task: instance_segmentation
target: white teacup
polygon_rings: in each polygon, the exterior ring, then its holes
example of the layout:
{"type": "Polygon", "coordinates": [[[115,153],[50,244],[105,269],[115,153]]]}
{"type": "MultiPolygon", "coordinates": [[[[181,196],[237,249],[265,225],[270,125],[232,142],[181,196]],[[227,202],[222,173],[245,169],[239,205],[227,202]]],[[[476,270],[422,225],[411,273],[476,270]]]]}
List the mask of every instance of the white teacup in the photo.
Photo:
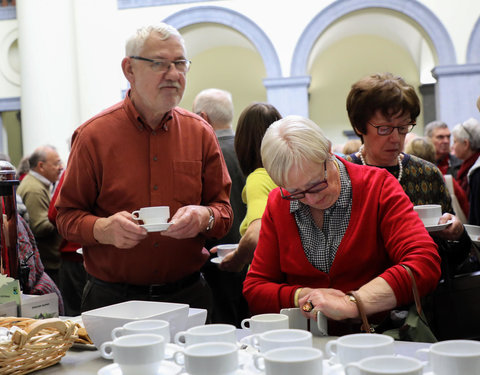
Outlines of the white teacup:
{"type": "Polygon", "coordinates": [[[132,212],[132,218],[136,220],[140,220],[149,225],[154,224],[158,224],[167,223],[170,216],[169,206],[157,206],[155,207],[145,207],[138,210],[132,212]]]}
{"type": "Polygon", "coordinates": [[[480,342],[471,340],[448,340],[433,344],[427,349],[421,349],[416,352],[417,357],[421,359],[425,353],[428,353],[429,363],[435,375],[480,375],[480,342]]]}
{"type": "Polygon", "coordinates": [[[274,313],[268,313],[264,314],[255,315],[250,318],[242,320],[241,325],[242,329],[251,329],[253,334],[257,334],[265,332],[270,330],[281,329],[289,329],[289,320],[288,316],[284,314],[274,313]]]}
{"type": "Polygon", "coordinates": [[[234,325],[226,324],[206,324],[208,325],[196,326],[191,328],[186,331],[177,332],[174,338],[174,343],[181,346],[188,346],[194,344],[208,342],[220,342],[235,343],[237,342],[236,333],[236,328],[234,325]]]}
{"type": "Polygon", "coordinates": [[[265,353],[270,350],[285,347],[312,347],[312,333],[306,330],[294,329],[283,329],[279,330],[274,330],[265,332],[261,334],[253,335],[250,343],[253,347],[258,348],[260,352],[265,353]]]}
{"type": "Polygon", "coordinates": [[[420,219],[421,219],[425,226],[430,226],[437,225],[441,216],[442,216],[441,205],[429,204],[431,205],[422,205],[414,206],[414,210],[418,215],[420,219]]]}
{"type": "Polygon", "coordinates": [[[420,361],[414,358],[410,357],[391,355],[387,355],[385,356],[374,356],[365,358],[358,362],[353,362],[346,365],[344,369],[346,375],[423,375],[424,364],[420,361]]]}
{"type": "Polygon", "coordinates": [[[130,335],[134,334],[147,333],[159,335],[164,337],[166,343],[170,343],[170,325],[168,321],[162,320],[153,320],[144,320],[132,321],[127,323],[121,327],[117,327],[112,330],[112,339],[114,340],[122,336],[130,335]]]}
{"type": "Polygon", "coordinates": [[[307,374],[322,375],[323,371],[322,361],[323,359],[323,355],[321,350],[315,348],[299,347],[286,347],[271,350],[262,355],[254,355],[254,364],[257,369],[265,373],[265,375],[302,375],[307,374]]]}
{"type": "Polygon", "coordinates": [[[221,375],[232,374],[239,369],[238,347],[236,344],[221,342],[208,342],[188,346],[182,351],[178,351],[173,354],[173,359],[177,364],[185,367],[186,372],[190,375],[221,375]]]}
{"type": "Polygon", "coordinates": [[[160,366],[165,354],[165,340],[162,336],[151,334],[134,334],[118,338],[113,341],[103,343],[100,348],[101,355],[107,359],[113,359],[120,367],[123,375],[157,375],[160,366]]]}
{"type": "Polygon", "coordinates": [[[217,245],[217,256],[221,259],[222,259],[227,255],[235,250],[238,246],[238,244],[220,244],[222,245],[217,245]]]}
{"type": "Polygon", "coordinates": [[[327,355],[331,356],[333,361],[344,365],[352,362],[356,362],[371,356],[386,355],[394,355],[394,341],[392,337],[385,335],[378,334],[360,333],[358,334],[354,334],[346,335],[334,340],[327,342],[325,349],[327,355]]]}

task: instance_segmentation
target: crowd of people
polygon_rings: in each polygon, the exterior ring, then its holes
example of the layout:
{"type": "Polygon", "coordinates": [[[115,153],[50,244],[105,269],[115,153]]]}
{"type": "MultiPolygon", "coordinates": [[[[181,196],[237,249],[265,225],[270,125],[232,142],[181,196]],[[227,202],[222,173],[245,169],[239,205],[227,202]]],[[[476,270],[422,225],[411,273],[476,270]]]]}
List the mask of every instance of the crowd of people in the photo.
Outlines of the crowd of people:
{"type": "Polygon", "coordinates": [[[140,28],[127,41],[121,67],[131,86],[124,99],[79,126],[72,135],[70,156],[65,170],[54,146],[39,146],[22,164],[18,194],[29,216],[21,222],[23,252],[37,248],[48,280],[58,284],[68,315],[133,299],[185,303],[208,311],[207,322],[225,322],[240,325],[241,320],[252,314],[268,312],[311,304],[305,315],[315,320],[314,312],[322,311],[329,319],[329,333],[340,334],[359,331],[357,301],[348,294],[353,290],[369,316],[382,317],[388,310],[413,303],[411,280],[404,265],[411,269],[422,297],[434,291],[443,273],[455,274],[478,266],[472,242],[463,224],[480,225],[480,123],[472,118],[451,127],[439,121],[426,125],[424,137],[405,140],[415,127],[421,104],[413,86],[391,73],[371,74],[354,83],[346,99],[346,110],[357,139],[348,142],[339,154],[321,129],[322,125],[300,116],[283,117],[273,105],[256,101],[243,109],[235,128],[232,123],[234,110],[231,93],[210,87],[196,95],[191,112],[178,106],[183,95],[190,63],[181,33],[168,24],[140,28]],[[169,206],[171,226],[161,232],[150,232],[131,217],[131,211],[150,206],[169,206]],[[414,205],[441,204],[440,224],[449,223],[444,229],[429,233],[413,209],[414,205]],[[211,263],[219,244],[236,243],[238,247],[218,264],[211,263]]]}

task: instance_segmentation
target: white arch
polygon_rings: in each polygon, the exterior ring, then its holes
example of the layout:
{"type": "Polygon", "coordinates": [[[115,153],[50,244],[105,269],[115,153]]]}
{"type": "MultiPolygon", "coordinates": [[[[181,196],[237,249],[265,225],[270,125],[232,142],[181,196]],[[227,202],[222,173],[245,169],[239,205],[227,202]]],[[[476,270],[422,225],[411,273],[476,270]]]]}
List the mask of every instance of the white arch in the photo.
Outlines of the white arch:
{"type": "Polygon", "coordinates": [[[470,36],[468,45],[467,50],[466,63],[480,63],[480,16],[475,24],[472,32],[470,36]]]}
{"type": "Polygon", "coordinates": [[[434,13],[433,13],[425,6],[414,0],[365,0],[361,1],[355,0],[338,0],[325,8],[309,23],[300,37],[295,49],[292,60],[291,69],[291,76],[303,76],[308,74],[307,69],[309,55],[317,39],[327,28],[330,25],[341,17],[355,11],[370,8],[382,8],[397,11],[409,17],[421,26],[432,42],[438,58],[439,65],[449,65],[456,64],[455,50],[451,38],[443,25],[434,13]]]}
{"type": "Polygon", "coordinates": [[[259,26],[245,16],[235,11],[225,8],[214,6],[199,6],[182,10],[164,19],[164,21],[178,29],[195,24],[208,22],[221,24],[229,27],[237,31],[242,34],[253,43],[258,52],[261,56],[265,66],[267,78],[272,78],[281,77],[281,68],[278,56],[270,40],[264,32],[259,26]]]}

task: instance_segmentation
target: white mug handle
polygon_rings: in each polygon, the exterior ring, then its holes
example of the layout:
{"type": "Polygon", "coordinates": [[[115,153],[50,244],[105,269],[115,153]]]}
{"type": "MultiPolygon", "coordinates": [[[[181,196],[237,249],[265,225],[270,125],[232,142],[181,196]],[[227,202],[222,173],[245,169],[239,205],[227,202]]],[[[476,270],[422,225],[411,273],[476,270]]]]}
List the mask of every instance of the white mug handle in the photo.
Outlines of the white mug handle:
{"type": "Polygon", "coordinates": [[[346,375],[347,375],[351,374],[350,370],[354,368],[355,369],[357,370],[352,373],[352,374],[356,374],[359,372],[361,372],[361,370],[360,366],[356,363],[350,363],[346,365],[345,364],[344,371],[346,375]]]}
{"type": "Polygon", "coordinates": [[[183,366],[185,361],[184,359],[184,355],[183,351],[176,351],[173,355],[172,357],[174,362],[178,365],[183,366]]]}
{"type": "Polygon", "coordinates": [[[263,372],[265,371],[265,367],[264,358],[262,355],[256,354],[255,354],[253,358],[255,368],[263,372]]]}
{"type": "Polygon", "coordinates": [[[250,329],[250,323],[251,319],[247,318],[245,319],[243,319],[241,323],[241,327],[244,329],[250,329]]]}
{"type": "Polygon", "coordinates": [[[100,351],[103,358],[108,359],[113,359],[113,342],[111,341],[106,341],[108,342],[104,342],[100,347],[100,351]]]}
{"type": "Polygon", "coordinates": [[[337,344],[336,340],[331,340],[333,341],[328,341],[325,347],[325,349],[329,357],[336,356],[337,348],[337,344]]]}
{"type": "Polygon", "coordinates": [[[138,220],[140,220],[140,211],[138,210],[134,210],[136,211],[133,211],[131,215],[133,219],[138,220]]]}
{"type": "Polygon", "coordinates": [[[112,330],[112,334],[111,335],[113,340],[114,340],[122,336],[123,336],[124,332],[124,328],[122,327],[117,327],[112,330]]]}
{"type": "Polygon", "coordinates": [[[175,344],[179,345],[180,346],[186,346],[187,337],[187,332],[185,331],[180,331],[176,333],[174,339],[175,344]]]}

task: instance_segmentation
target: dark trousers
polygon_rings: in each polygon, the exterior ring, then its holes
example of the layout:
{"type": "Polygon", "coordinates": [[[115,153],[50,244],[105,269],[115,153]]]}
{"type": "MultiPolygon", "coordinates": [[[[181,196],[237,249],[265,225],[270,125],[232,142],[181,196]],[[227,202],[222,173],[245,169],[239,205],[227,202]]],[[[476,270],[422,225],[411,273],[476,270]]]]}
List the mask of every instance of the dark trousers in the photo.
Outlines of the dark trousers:
{"type": "Polygon", "coordinates": [[[76,316],[81,314],[81,304],[83,291],[86,283],[86,272],[82,262],[66,260],[64,259],[59,271],[59,287],[63,298],[66,316],[76,316]]]}
{"type": "Polygon", "coordinates": [[[87,282],[84,289],[82,299],[81,310],[86,311],[110,305],[133,300],[156,301],[188,304],[190,307],[206,309],[208,313],[207,319],[207,323],[211,322],[211,317],[213,306],[213,300],[211,290],[201,274],[198,280],[193,283],[178,290],[173,290],[163,293],[155,292],[154,294],[138,290],[148,288],[124,284],[108,283],[97,279],[90,275],[87,276],[87,282]]]}

